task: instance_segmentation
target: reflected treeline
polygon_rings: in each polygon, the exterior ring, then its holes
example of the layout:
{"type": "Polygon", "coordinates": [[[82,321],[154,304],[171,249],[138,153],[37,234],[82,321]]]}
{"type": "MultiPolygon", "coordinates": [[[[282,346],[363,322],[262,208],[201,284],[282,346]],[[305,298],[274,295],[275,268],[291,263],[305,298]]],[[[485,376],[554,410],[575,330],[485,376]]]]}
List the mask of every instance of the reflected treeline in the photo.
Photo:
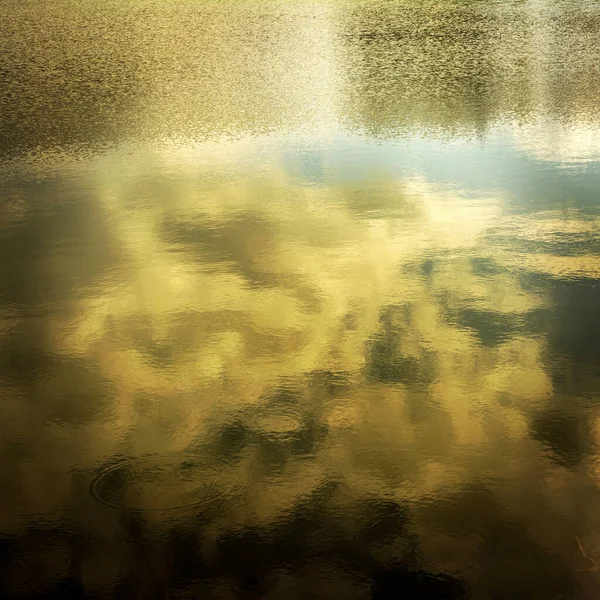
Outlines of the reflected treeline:
{"type": "Polygon", "coordinates": [[[321,123],[331,117],[333,72],[330,11],[326,6],[244,3],[226,5],[181,1],[168,6],[156,1],[130,3],[56,0],[41,6],[23,2],[7,12],[0,44],[0,68],[4,83],[0,92],[0,140],[3,159],[20,152],[40,152],[59,149],[90,150],[127,140],[174,138],[203,139],[207,137],[262,133],[307,123],[321,123]]]}
{"type": "Polygon", "coordinates": [[[0,254],[0,338],[0,597],[336,598],[582,598],[599,596],[574,535],[593,556],[600,556],[597,521],[598,494],[600,282],[597,189],[599,74],[598,16],[587,3],[379,2],[283,3],[49,1],[9,3],[0,35],[0,185],[0,254]],[[339,130],[398,140],[407,134],[480,135],[506,120],[530,124],[506,129],[495,154],[470,155],[414,144],[407,154],[424,152],[417,166],[387,147],[335,136],[339,130]],[[308,130],[310,148],[297,139],[308,130]]]}
{"type": "Polygon", "coordinates": [[[16,4],[6,14],[0,46],[0,71],[4,83],[0,92],[0,155],[5,159],[17,152],[40,152],[59,149],[88,150],[126,140],[177,138],[198,139],[308,129],[315,131],[342,129],[392,138],[415,132],[440,135],[481,134],[500,120],[529,121],[542,113],[563,122],[598,123],[600,81],[598,73],[597,14],[583,3],[390,2],[270,3],[239,2],[222,5],[182,1],[166,6],[161,2],[107,3],[54,0],[41,6],[29,2],[16,4]]]}
{"type": "Polygon", "coordinates": [[[599,57],[594,35],[597,13],[582,6],[533,2],[515,3],[456,2],[428,3],[373,3],[360,5],[350,12],[343,26],[344,42],[350,49],[344,71],[347,78],[345,112],[350,126],[371,135],[393,137],[409,134],[414,131],[446,135],[469,134],[484,135],[491,125],[503,120],[526,122],[543,113],[556,119],[598,121],[598,74],[595,66],[599,57]]]}
{"type": "MultiPolygon", "coordinates": [[[[0,497],[4,587],[10,595],[107,593],[157,595],[174,590],[183,597],[359,597],[392,598],[406,588],[426,597],[459,598],[467,588],[476,599],[494,590],[501,599],[529,588],[532,598],[576,597],[578,586],[594,589],[588,580],[569,571],[582,567],[572,531],[594,549],[593,526],[598,497],[595,472],[594,329],[597,270],[596,241],[587,215],[554,211],[503,215],[500,199],[476,196],[417,177],[383,177],[366,171],[351,178],[328,175],[327,185],[304,185],[274,150],[243,141],[220,146],[176,147],[168,151],[115,152],[78,164],[76,177],[68,161],[29,166],[28,177],[5,179],[9,197],[2,226],[2,249],[17,260],[3,266],[0,435],[3,493],[0,497]],[[94,474],[117,458],[183,453],[226,463],[224,475],[236,489],[177,513],[160,511],[160,495],[144,494],[139,476],[122,468],[109,488],[121,509],[96,504],[89,491],[94,474]],[[564,241],[578,235],[578,253],[564,257],[564,241]],[[498,572],[498,561],[509,556],[509,567],[498,572]],[[22,574],[33,569],[44,574],[30,580],[22,574]],[[35,195],[23,181],[37,180],[35,195]]],[[[162,471],[156,469],[148,486],[158,490],[162,471]]]]}

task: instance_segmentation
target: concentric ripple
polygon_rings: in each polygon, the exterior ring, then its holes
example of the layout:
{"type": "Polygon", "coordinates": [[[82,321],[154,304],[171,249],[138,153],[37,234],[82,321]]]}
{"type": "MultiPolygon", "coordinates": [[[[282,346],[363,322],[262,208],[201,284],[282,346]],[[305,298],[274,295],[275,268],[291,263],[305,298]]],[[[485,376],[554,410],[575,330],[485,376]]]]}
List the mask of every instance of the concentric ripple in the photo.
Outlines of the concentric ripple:
{"type": "Polygon", "coordinates": [[[172,510],[194,506],[208,504],[221,497],[231,494],[235,488],[235,476],[229,472],[229,464],[223,461],[182,454],[170,454],[168,455],[153,455],[124,460],[106,467],[99,472],[92,482],[90,490],[95,500],[104,505],[113,508],[139,511],[158,510],[172,510]]]}

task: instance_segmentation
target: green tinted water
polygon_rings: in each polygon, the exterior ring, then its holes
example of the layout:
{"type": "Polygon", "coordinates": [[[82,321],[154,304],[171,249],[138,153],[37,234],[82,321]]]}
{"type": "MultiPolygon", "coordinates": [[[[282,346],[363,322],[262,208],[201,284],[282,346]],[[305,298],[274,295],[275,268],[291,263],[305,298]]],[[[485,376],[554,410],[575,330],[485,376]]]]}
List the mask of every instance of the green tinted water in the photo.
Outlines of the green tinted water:
{"type": "Polygon", "coordinates": [[[595,2],[169,2],[1,1],[0,50],[0,592],[9,598],[371,598],[578,599],[598,597],[600,553],[600,197],[600,13],[595,2]]]}

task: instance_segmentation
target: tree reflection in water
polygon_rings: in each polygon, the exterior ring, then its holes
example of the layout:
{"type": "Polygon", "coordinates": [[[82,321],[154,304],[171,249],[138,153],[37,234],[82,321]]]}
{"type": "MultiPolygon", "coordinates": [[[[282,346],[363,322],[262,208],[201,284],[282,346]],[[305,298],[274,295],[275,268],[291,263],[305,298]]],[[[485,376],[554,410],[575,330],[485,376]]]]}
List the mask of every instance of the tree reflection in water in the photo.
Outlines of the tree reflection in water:
{"type": "Polygon", "coordinates": [[[7,84],[0,90],[1,180],[0,263],[0,588],[7,597],[248,598],[584,598],[597,596],[597,584],[576,543],[598,556],[598,460],[598,210],[598,45],[594,41],[595,8],[545,4],[445,3],[212,4],[147,2],[130,4],[55,1],[39,6],[24,2],[9,13],[0,45],[0,67],[7,84]]]}

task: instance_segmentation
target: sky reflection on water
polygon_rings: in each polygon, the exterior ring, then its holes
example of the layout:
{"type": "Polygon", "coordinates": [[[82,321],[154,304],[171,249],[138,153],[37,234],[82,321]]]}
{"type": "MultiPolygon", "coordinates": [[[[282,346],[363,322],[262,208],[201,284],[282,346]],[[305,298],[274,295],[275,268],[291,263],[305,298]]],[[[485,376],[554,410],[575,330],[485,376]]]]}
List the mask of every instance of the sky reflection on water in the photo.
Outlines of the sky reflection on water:
{"type": "Polygon", "coordinates": [[[600,308],[598,12],[593,3],[530,2],[520,3],[212,3],[138,1],[128,4],[4,2],[7,34],[0,41],[0,70],[9,84],[0,89],[0,253],[0,524],[1,590],[8,597],[339,598],[594,598],[600,590],[590,557],[600,559],[598,425],[600,308]]]}

